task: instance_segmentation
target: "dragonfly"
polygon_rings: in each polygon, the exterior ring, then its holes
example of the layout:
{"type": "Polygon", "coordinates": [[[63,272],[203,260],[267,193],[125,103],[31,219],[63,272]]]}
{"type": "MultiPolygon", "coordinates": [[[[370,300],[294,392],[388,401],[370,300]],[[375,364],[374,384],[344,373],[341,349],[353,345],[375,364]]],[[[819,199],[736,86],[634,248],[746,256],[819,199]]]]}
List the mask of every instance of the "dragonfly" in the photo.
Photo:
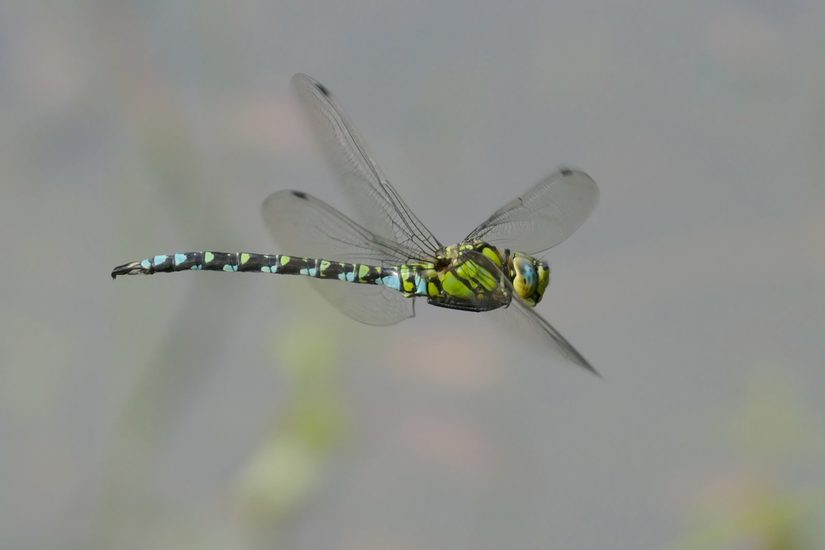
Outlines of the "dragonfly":
{"type": "Polygon", "coordinates": [[[569,237],[586,220],[598,201],[599,190],[593,179],[582,171],[566,168],[557,170],[494,212],[456,245],[444,246],[411,210],[371,156],[363,140],[327,87],[305,74],[296,74],[291,81],[323,154],[353,204],[358,222],[320,199],[302,191],[279,190],[266,197],[262,208],[263,218],[273,238],[282,250],[304,255],[200,251],[156,255],[115,267],[110,276],[196,271],[246,272],[305,276],[337,310],[355,320],[372,325],[391,325],[415,316],[415,301],[424,298],[430,305],[467,312],[505,311],[508,323],[522,333],[530,333],[555,352],[598,376],[598,372],[553,326],[533,309],[542,300],[550,280],[550,266],[540,256],[569,237]]]}

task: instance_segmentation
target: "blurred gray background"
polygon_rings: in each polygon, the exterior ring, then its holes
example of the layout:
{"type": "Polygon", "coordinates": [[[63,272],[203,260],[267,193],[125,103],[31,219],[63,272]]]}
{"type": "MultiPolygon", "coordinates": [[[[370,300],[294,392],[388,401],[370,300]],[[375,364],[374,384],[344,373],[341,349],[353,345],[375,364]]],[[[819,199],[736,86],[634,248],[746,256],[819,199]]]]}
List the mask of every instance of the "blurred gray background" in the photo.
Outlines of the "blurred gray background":
{"type": "Polygon", "coordinates": [[[444,3],[112,2],[5,2],[0,5],[0,221],[3,253],[0,319],[0,547],[12,549],[505,548],[814,548],[825,543],[825,245],[825,34],[825,4],[814,0],[628,1],[444,3]],[[409,205],[445,243],[458,241],[495,209],[561,164],[581,167],[599,182],[602,199],[593,216],[571,239],[548,254],[554,277],[540,310],[603,372],[602,381],[513,339],[488,318],[419,305],[417,318],[388,329],[360,326],[339,315],[298,278],[203,273],[109,280],[110,268],[128,260],[181,250],[275,251],[260,218],[260,203],[274,189],[301,188],[345,209],[346,203],[308,134],[288,79],[301,70],[330,86],[409,205]]]}

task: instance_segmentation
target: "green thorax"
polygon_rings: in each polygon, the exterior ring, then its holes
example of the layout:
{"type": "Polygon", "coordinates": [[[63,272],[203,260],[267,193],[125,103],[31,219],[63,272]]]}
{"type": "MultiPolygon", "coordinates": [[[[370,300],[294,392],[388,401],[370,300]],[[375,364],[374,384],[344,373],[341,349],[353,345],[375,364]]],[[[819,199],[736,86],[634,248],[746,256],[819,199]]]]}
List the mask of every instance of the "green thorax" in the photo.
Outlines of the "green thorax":
{"type": "MultiPolygon", "coordinates": [[[[480,311],[494,309],[509,303],[509,293],[503,280],[506,270],[506,259],[504,254],[496,248],[481,241],[469,241],[453,246],[445,247],[438,252],[434,263],[421,263],[415,262],[406,264],[418,274],[416,285],[410,284],[402,290],[411,295],[426,296],[429,302],[435,305],[452,308],[480,311]]],[[[401,281],[406,280],[402,272],[401,281]]]]}
{"type": "Polygon", "coordinates": [[[444,248],[436,254],[436,264],[424,263],[413,263],[407,264],[415,270],[419,276],[415,282],[403,290],[410,295],[427,296],[430,303],[447,307],[482,311],[508,305],[513,291],[532,307],[540,301],[549,282],[550,270],[546,263],[522,253],[502,250],[479,239],[444,248]]]}

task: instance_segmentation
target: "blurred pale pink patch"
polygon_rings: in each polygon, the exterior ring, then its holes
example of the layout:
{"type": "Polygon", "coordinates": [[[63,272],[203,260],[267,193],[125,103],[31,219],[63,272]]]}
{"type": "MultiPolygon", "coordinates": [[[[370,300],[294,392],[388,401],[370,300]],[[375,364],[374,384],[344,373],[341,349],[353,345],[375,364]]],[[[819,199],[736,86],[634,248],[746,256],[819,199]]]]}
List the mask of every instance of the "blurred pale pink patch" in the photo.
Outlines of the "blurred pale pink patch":
{"type": "Polygon", "coordinates": [[[57,28],[43,28],[29,36],[24,45],[17,65],[18,73],[28,92],[42,104],[41,108],[60,108],[77,99],[86,89],[89,73],[83,53],[71,47],[72,41],[57,28]]]}
{"type": "Polygon", "coordinates": [[[315,147],[301,113],[290,96],[273,98],[266,95],[255,97],[239,97],[222,109],[223,116],[219,132],[228,141],[237,146],[273,154],[314,153],[315,147]]]}
{"type": "Polygon", "coordinates": [[[419,414],[402,420],[398,431],[400,443],[411,457],[433,469],[461,479],[477,482],[489,476],[496,467],[498,460],[496,448],[481,430],[456,420],[451,420],[441,415],[429,415],[419,414]]]}
{"type": "Polygon", "coordinates": [[[761,14],[744,9],[720,11],[706,26],[704,34],[705,47],[714,58],[727,69],[746,77],[755,78],[774,77],[782,68],[782,64],[788,55],[783,37],[775,22],[761,14]]]}
{"type": "Polygon", "coordinates": [[[400,367],[410,375],[434,385],[466,390],[481,391],[491,388],[494,384],[497,377],[497,354],[495,349],[477,338],[452,329],[449,333],[434,331],[434,334],[426,334],[425,343],[403,350],[403,356],[399,353],[395,359],[400,367]]]}

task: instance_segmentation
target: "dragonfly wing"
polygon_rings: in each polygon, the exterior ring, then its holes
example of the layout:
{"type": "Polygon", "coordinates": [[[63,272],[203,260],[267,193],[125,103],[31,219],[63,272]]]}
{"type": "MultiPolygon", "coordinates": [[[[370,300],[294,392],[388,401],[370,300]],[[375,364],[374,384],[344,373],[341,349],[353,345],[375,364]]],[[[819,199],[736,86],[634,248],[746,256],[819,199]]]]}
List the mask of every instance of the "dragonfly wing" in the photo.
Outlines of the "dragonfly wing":
{"type": "Polygon", "coordinates": [[[409,208],[369,154],[365,144],[327,88],[307,75],[297,73],[293,78],[293,85],[304,107],[326,159],[346,190],[366,228],[385,239],[397,242],[418,252],[412,259],[425,260],[431,259],[442,245],[409,208]]]}
{"type": "Polygon", "coordinates": [[[487,257],[480,253],[473,251],[469,251],[464,254],[471,259],[480,267],[489,272],[493,279],[498,282],[499,286],[492,295],[482,295],[478,297],[480,309],[489,309],[491,317],[499,319],[508,330],[515,333],[529,343],[541,343],[545,349],[555,354],[560,355],[597,375],[599,374],[590,364],[550,323],[536,312],[534,308],[525,303],[516,293],[509,278],[487,257]]]}
{"type": "Polygon", "coordinates": [[[310,283],[332,306],[351,319],[373,326],[389,326],[415,316],[414,305],[414,298],[406,298],[400,292],[379,286],[350,284],[341,283],[334,281],[309,279],[310,283]]]}
{"type": "MultiPolygon", "coordinates": [[[[361,226],[321,200],[299,191],[284,190],[273,193],[264,201],[263,210],[264,220],[275,242],[284,253],[351,263],[361,263],[385,267],[403,264],[412,251],[396,243],[384,239],[361,226]]],[[[374,325],[390,325],[414,316],[413,300],[405,297],[398,291],[378,286],[360,285],[309,279],[313,285],[333,306],[346,315],[361,322],[374,325]]]]}
{"type": "Polygon", "coordinates": [[[282,190],[271,194],[265,199],[262,209],[263,218],[274,240],[285,253],[356,263],[362,263],[387,267],[405,263],[416,250],[378,235],[354,221],[327,203],[302,191],[282,190]]]}
{"type": "Polygon", "coordinates": [[[480,239],[496,246],[535,255],[545,251],[568,238],[587,218],[598,201],[599,191],[595,181],[585,173],[577,170],[561,169],[530,188],[527,192],[504,205],[468,235],[467,240],[480,239]]]}
{"type": "Polygon", "coordinates": [[[518,332],[520,336],[526,337],[529,342],[543,342],[545,349],[552,353],[561,355],[576,364],[599,376],[599,374],[585,358],[549,322],[536,312],[534,308],[526,304],[514,294],[509,306],[492,311],[492,317],[501,319],[510,329],[518,332]]]}

